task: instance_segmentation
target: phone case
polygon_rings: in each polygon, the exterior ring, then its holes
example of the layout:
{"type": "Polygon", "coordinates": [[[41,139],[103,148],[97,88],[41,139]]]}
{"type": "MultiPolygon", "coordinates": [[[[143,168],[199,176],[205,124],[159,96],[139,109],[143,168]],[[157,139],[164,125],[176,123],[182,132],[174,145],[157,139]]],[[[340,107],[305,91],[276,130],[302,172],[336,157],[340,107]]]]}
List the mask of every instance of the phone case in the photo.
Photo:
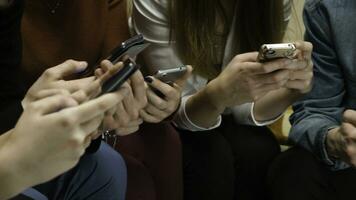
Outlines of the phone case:
{"type": "MultiPolygon", "coordinates": [[[[139,34],[127,40],[119,45],[119,46],[112,50],[110,54],[106,59],[110,61],[114,64],[115,64],[120,61],[127,57],[128,58],[133,58],[135,57],[144,50],[150,45],[149,43],[145,43],[144,40],[143,35],[139,34]]],[[[96,64],[88,67],[86,70],[79,74],[77,78],[82,78],[92,76],[97,68],[100,66],[100,62],[96,64]]]]}
{"type": "Polygon", "coordinates": [[[112,77],[103,84],[102,89],[101,95],[115,91],[121,87],[139,68],[139,67],[135,62],[130,59],[127,59],[124,63],[124,67],[112,77]]]}
{"type": "Polygon", "coordinates": [[[293,58],[295,55],[296,48],[294,44],[290,43],[282,43],[280,44],[266,44],[262,45],[259,51],[258,60],[263,62],[274,59],[281,58],[293,58]]]}

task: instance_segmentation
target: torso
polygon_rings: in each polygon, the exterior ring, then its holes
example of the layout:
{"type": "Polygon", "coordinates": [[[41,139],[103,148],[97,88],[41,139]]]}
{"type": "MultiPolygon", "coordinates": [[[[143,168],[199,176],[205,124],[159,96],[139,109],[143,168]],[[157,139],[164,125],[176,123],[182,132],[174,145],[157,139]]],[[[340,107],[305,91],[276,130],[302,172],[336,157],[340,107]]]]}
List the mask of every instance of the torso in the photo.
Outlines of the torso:
{"type": "MultiPolygon", "coordinates": [[[[22,24],[23,44],[23,60],[22,65],[23,77],[29,86],[45,69],[59,64],[68,59],[73,59],[86,61],[90,64],[94,64],[115,46],[129,37],[126,18],[124,9],[113,15],[109,13],[109,5],[108,0],[61,0],[61,4],[53,15],[50,8],[41,0],[27,0],[22,24]],[[112,27],[109,23],[113,22],[113,20],[117,23],[117,27],[112,27]]],[[[56,1],[52,1],[48,4],[53,5],[56,1]]],[[[116,4],[112,7],[119,7],[116,4]]]]}

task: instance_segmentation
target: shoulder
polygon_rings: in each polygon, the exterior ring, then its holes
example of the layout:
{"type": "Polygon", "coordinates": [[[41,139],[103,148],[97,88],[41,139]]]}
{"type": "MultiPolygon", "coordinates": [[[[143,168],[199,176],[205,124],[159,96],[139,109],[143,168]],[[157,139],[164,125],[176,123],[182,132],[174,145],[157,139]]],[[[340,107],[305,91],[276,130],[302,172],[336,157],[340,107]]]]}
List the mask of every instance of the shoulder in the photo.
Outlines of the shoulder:
{"type": "Polygon", "coordinates": [[[146,15],[150,15],[150,17],[166,18],[168,13],[169,5],[169,0],[133,0],[133,3],[134,9],[138,10],[141,13],[146,15]]]}
{"type": "Polygon", "coordinates": [[[342,9],[348,8],[352,8],[352,9],[356,7],[356,1],[352,0],[306,0],[305,5],[305,10],[308,11],[323,10],[331,12],[341,8],[342,9]]]}

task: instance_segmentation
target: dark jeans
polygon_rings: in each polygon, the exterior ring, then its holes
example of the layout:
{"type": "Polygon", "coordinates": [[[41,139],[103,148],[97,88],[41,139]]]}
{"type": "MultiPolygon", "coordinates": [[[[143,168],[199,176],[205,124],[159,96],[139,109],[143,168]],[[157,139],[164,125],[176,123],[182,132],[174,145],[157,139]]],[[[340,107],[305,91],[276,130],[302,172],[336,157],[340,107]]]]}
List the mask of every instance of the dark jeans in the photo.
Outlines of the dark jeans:
{"type": "Polygon", "coordinates": [[[314,157],[310,152],[300,148],[294,148],[285,152],[278,156],[271,166],[268,175],[268,187],[274,200],[333,200],[356,199],[356,169],[348,169],[340,171],[331,171],[321,162],[314,157]]]}
{"type": "Polygon", "coordinates": [[[217,199],[228,200],[236,199],[243,200],[257,200],[266,199],[266,193],[265,180],[268,168],[271,162],[280,152],[280,148],[277,141],[269,130],[264,127],[255,127],[238,125],[229,117],[224,117],[221,127],[210,131],[198,132],[180,131],[183,145],[184,188],[184,196],[185,200],[219,200],[217,199]]]}
{"type": "MultiPolygon", "coordinates": [[[[76,167],[62,175],[46,183],[34,187],[34,189],[50,200],[70,200],[68,199],[79,200],[83,199],[90,200],[124,200],[125,196],[127,180],[126,166],[122,157],[104,142],[103,141],[97,153],[84,155],[76,167]]],[[[20,195],[14,198],[15,200],[24,199],[30,199],[24,195],[20,195]]],[[[35,194],[33,191],[29,191],[31,198],[35,194]]]]}

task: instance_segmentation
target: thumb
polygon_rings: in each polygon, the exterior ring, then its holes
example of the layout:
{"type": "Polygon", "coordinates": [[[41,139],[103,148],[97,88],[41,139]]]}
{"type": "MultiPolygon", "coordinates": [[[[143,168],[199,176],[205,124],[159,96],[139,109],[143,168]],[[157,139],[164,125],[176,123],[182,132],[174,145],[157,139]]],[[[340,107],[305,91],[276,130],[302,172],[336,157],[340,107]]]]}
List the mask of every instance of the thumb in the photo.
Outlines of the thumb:
{"type": "Polygon", "coordinates": [[[185,66],[187,67],[187,70],[183,77],[182,77],[175,82],[178,85],[182,88],[183,88],[187,80],[191,75],[193,70],[193,67],[189,65],[185,66]]]}
{"type": "Polygon", "coordinates": [[[68,76],[73,75],[80,72],[84,71],[87,67],[88,66],[87,62],[83,62],[71,60],[70,60],[65,61],[65,62],[50,69],[51,73],[52,74],[54,78],[58,80],[63,79],[68,76]]]}

